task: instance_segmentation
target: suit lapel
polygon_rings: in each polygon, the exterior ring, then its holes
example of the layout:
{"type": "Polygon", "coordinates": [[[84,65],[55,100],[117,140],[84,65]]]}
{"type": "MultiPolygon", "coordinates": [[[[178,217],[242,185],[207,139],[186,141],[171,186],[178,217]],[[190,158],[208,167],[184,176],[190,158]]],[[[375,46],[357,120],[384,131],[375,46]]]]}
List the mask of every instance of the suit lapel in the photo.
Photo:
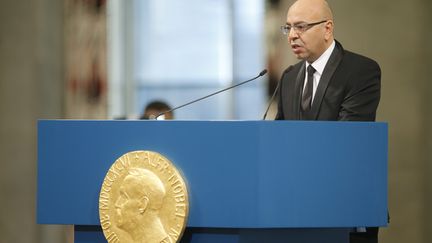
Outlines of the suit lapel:
{"type": "Polygon", "coordinates": [[[293,108],[294,114],[296,117],[296,119],[301,120],[300,111],[301,95],[302,93],[305,76],[305,62],[303,61],[300,67],[300,69],[297,75],[295,83],[294,102],[291,104],[293,104],[293,108]]]}
{"type": "Polygon", "coordinates": [[[336,41],[336,45],[323,71],[323,73],[319,82],[312,105],[310,113],[310,117],[314,120],[317,120],[318,112],[320,108],[323,98],[328,86],[331,79],[343,56],[343,49],[340,43],[336,41]]]}

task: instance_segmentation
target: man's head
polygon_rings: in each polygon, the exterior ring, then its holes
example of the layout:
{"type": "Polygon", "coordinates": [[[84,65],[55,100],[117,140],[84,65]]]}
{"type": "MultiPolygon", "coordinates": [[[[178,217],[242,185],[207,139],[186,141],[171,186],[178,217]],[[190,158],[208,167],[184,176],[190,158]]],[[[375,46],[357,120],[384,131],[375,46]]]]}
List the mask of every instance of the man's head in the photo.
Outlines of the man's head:
{"type": "Polygon", "coordinates": [[[148,170],[139,168],[134,168],[129,170],[128,174],[124,179],[120,187],[120,194],[116,201],[115,206],[117,210],[117,226],[126,230],[127,231],[131,231],[140,224],[148,211],[158,211],[162,206],[165,195],[165,187],[159,178],[152,172],[148,170]]]}
{"type": "Polygon", "coordinates": [[[289,9],[287,15],[287,20],[285,28],[287,31],[289,28],[288,36],[288,40],[294,53],[298,59],[306,60],[311,63],[318,59],[332,43],[334,38],[333,35],[333,15],[328,3],[324,0],[297,0],[289,9]]]}
{"type": "Polygon", "coordinates": [[[168,112],[167,111],[171,110],[171,108],[169,105],[162,101],[153,101],[146,106],[142,115],[140,118],[141,119],[153,119],[159,115],[160,113],[165,112],[167,112],[168,113],[164,114],[163,119],[165,120],[169,120],[173,119],[173,112],[168,112]]]}

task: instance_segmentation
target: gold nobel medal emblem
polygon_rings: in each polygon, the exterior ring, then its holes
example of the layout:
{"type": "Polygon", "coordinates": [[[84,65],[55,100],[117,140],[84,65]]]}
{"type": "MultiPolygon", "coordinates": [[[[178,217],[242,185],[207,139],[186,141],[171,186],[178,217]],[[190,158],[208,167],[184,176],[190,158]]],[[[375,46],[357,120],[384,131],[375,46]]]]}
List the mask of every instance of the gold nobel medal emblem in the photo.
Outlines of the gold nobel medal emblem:
{"type": "Polygon", "coordinates": [[[115,161],[108,171],[102,185],[99,200],[99,213],[101,226],[108,242],[119,242],[174,243],[180,240],[186,225],[189,207],[187,187],[181,175],[170,161],[158,153],[150,151],[133,151],[123,155],[115,161]]]}

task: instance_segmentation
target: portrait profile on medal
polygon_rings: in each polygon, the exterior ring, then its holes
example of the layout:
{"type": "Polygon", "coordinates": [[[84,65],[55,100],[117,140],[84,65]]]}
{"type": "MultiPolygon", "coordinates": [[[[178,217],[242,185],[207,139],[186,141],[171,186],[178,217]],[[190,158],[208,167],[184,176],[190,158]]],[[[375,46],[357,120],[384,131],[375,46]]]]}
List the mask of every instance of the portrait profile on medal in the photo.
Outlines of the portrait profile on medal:
{"type": "Polygon", "coordinates": [[[159,212],[162,206],[165,195],[165,189],[164,185],[158,177],[154,173],[149,170],[140,168],[133,168],[128,171],[128,175],[125,177],[120,186],[120,192],[119,196],[115,202],[116,214],[116,219],[115,223],[118,228],[128,233],[131,238],[134,242],[171,242],[171,241],[159,217],[159,212]]]}
{"type": "Polygon", "coordinates": [[[108,170],[102,184],[99,199],[99,216],[102,229],[105,237],[109,243],[129,242],[164,243],[170,243],[179,242],[186,226],[189,206],[187,186],[181,175],[169,159],[156,152],[140,150],[128,152],[117,159],[108,170]]]}

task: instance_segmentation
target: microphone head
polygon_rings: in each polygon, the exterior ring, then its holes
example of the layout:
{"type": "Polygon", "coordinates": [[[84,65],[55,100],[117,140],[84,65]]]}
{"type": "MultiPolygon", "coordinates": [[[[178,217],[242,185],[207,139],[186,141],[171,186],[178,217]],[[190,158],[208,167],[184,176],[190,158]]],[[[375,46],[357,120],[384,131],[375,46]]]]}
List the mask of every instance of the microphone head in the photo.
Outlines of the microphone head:
{"type": "Polygon", "coordinates": [[[259,76],[263,76],[264,75],[267,73],[267,69],[262,70],[259,74],[259,76]]]}

